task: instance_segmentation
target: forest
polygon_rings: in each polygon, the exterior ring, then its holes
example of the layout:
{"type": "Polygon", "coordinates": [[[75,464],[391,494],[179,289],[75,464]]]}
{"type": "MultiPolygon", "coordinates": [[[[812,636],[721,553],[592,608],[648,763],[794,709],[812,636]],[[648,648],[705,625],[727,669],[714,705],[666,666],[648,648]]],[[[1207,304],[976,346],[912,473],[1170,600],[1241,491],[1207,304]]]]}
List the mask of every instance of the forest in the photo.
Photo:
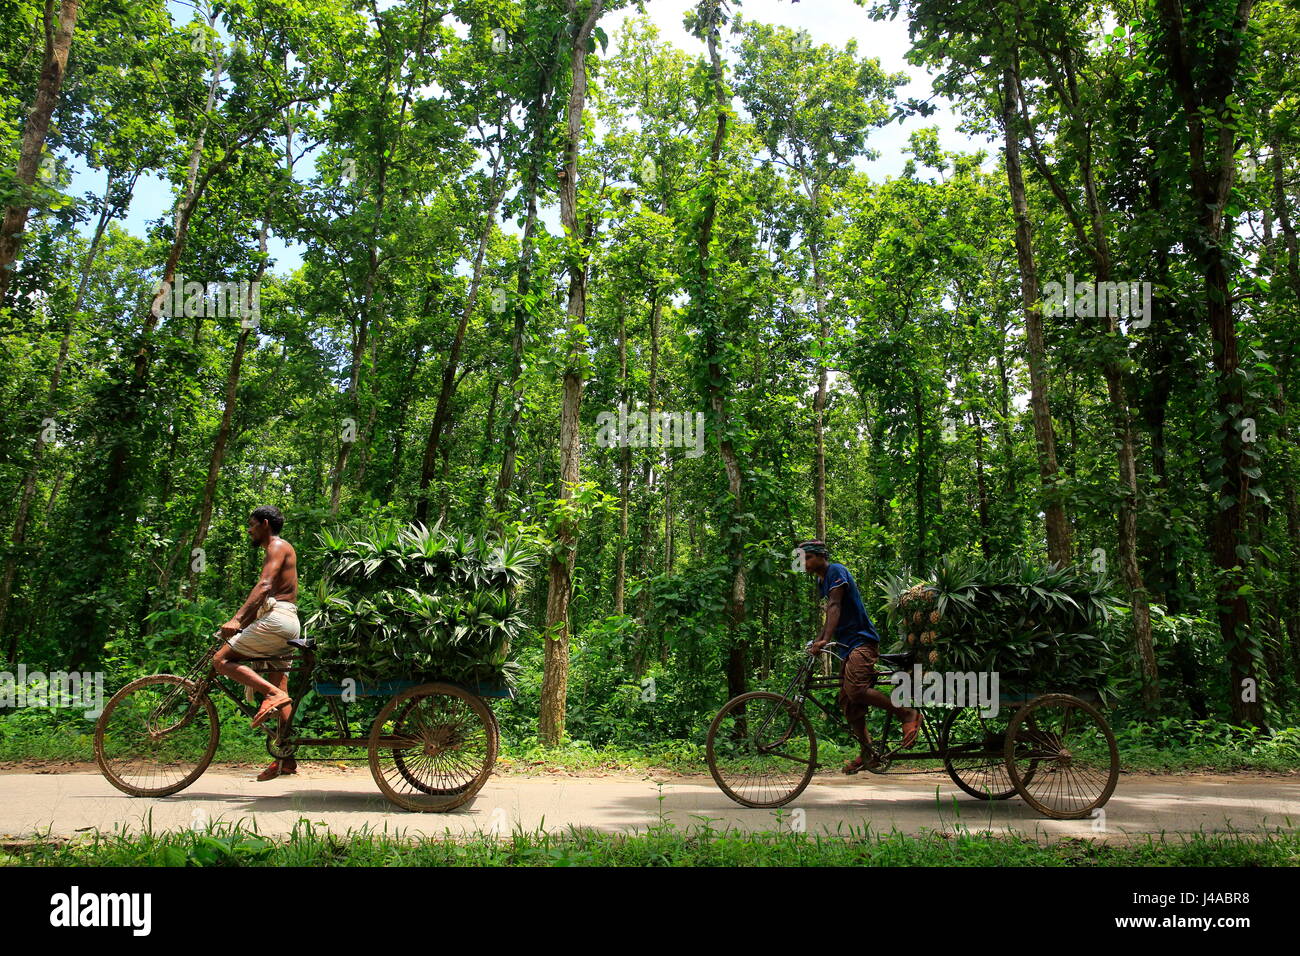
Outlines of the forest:
{"type": "Polygon", "coordinates": [[[1297,489],[1300,302],[1300,9],[1286,0],[861,0],[827,5],[859,26],[906,25],[908,71],[896,71],[849,32],[787,25],[817,12],[818,1],[703,0],[679,7],[685,43],[665,36],[659,0],[6,0],[0,33],[0,667],[107,669],[113,680],[184,666],[248,595],[262,560],[244,530],[254,507],[276,505],[298,554],[304,609],[322,599],[320,564],[330,536],[414,521],[455,535],[510,534],[538,556],[521,599],[525,628],[513,638],[518,698],[500,718],[508,739],[641,746],[700,740],[714,711],[732,695],[783,681],[823,622],[815,584],[791,562],[796,543],[817,537],[851,570],[887,644],[897,636],[883,609],[888,584],[950,578],[1015,560],[1095,575],[1116,600],[1110,676],[1123,721],[1175,729],[1199,720],[1268,736],[1300,716],[1300,501],[1297,489]],[[888,133],[903,129],[897,175],[872,172],[888,133]],[[951,149],[935,123],[941,107],[955,117],[967,147],[951,149]],[[143,194],[164,199],[142,229],[127,223],[143,194]]]}

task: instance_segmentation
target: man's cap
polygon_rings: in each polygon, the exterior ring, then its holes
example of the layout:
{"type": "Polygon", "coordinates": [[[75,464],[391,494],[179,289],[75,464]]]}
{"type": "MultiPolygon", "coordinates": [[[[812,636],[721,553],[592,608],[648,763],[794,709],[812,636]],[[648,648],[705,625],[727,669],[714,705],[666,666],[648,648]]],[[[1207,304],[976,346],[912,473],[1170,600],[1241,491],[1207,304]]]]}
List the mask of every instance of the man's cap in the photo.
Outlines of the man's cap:
{"type": "Polygon", "coordinates": [[[815,554],[828,555],[829,551],[825,543],[820,540],[813,539],[802,542],[796,546],[807,554],[815,554]]]}

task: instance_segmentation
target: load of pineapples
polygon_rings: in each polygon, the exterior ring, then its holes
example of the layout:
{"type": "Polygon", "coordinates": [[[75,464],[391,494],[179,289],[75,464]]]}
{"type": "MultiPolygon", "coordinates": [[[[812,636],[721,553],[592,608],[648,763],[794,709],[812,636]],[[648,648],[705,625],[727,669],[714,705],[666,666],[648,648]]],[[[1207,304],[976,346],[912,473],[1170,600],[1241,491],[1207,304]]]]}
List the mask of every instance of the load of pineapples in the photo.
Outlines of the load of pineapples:
{"type": "Polygon", "coordinates": [[[905,651],[915,651],[917,662],[927,669],[961,672],[998,671],[1001,687],[1040,690],[1105,690],[1111,670],[1113,629],[1121,602],[1112,595],[1103,576],[1075,567],[1040,566],[1020,559],[1005,561],[972,561],[945,559],[930,580],[910,582],[894,577],[883,582],[889,617],[896,625],[905,651]]]}
{"type": "Polygon", "coordinates": [[[355,680],[366,684],[398,679],[444,680],[467,685],[509,683],[514,669],[509,651],[525,626],[518,601],[522,587],[538,559],[534,549],[520,538],[455,535],[419,524],[387,522],[358,533],[345,528],[320,534],[325,570],[312,596],[313,611],[304,624],[304,633],[316,640],[316,679],[327,681],[355,680]]]}

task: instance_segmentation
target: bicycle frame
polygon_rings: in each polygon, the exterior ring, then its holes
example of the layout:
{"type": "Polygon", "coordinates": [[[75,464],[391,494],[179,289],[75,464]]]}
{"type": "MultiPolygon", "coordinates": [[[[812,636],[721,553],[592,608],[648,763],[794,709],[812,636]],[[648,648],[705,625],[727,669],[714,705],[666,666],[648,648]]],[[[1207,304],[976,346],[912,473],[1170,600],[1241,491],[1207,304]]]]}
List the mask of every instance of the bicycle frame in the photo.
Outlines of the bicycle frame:
{"type": "MultiPolygon", "coordinates": [[[[251,719],[256,716],[256,710],[247,703],[242,694],[235,693],[228,684],[220,680],[212,663],[217,651],[226,643],[221,640],[206,652],[184,677],[185,681],[194,687],[194,692],[189,695],[189,704],[184,715],[166,730],[171,732],[182,728],[190,722],[199,710],[199,702],[215,688],[221,691],[243,715],[251,719]]],[[[165,696],[148,716],[151,725],[155,723],[176,704],[186,685],[177,685],[175,689],[165,696]]],[[[278,720],[273,727],[269,720],[261,726],[272,739],[276,738],[280,729],[278,720]]],[[[304,668],[291,666],[281,669],[266,669],[263,673],[271,674],[300,672],[304,668]]],[[[264,660],[273,661],[289,660],[285,657],[270,658],[240,658],[239,663],[264,660]]],[[[293,695],[297,701],[301,693],[293,695]]]]}
{"type": "MultiPolygon", "coordinates": [[[[331,696],[324,696],[326,706],[338,730],[338,737],[299,737],[294,735],[294,718],[283,724],[278,720],[268,720],[259,726],[267,735],[269,749],[273,756],[291,756],[300,746],[364,747],[368,745],[368,737],[349,737],[346,705],[331,696]]],[[[220,680],[212,664],[215,654],[225,642],[221,640],[207,651],[185,676],[185,680],[195,687],[185,714],[165,730],[169,733],[182,728],[199,712],[199,702],[215,689],[220,690],[234,705],[239,712],[250,720],[256,716],[256,709],[247,703],[242,693],[243,685],[220,680]]],[[[300,675],[296,682],[291,679],[290,694],[295,702],[295,715],[302,702],[311,691],[315,657],[311,647],[302,648],[302,659],[283,668],[266,668],[261,673],[268,674],[292,673],[300,675]]],[[[175,705],[185,685],[179,685],[156,706],[150,717],[151,723],[156,723],[159,717],[175,705]]],[[[301,757],[296,759],[365,760],[368,756],[335,755],[327,757],[313,758],[301,757]]],[[[288,661],[289,657],[282,656],[271,658],[239,658],[238,663],[262,661],[288,661]]],[[[388,741],[395,746],[405,742],[397,737],[388,741]]]]}
{"type": "MultiPolygon", "coordinates": [[[[806,700],[812,702],[833,723],[844,727],[852,738],[853,732],[836,701],[830,704],[824,702],[816,692],[834,689],[838,695],[843,675],[823,676],[818,673],[817,658],[807,654],[807,660],[803,662],[782,696],[802,708],[806,700]]],[[[889,735],[894,723],[894,715],[886,711],[881,734],[870,741],[869,747],[880,767],[875,768],[878,773],[893,760],[943,760],[948,755],[942,749],[933,727],[934,721],[923,719],[920,731],[929,749],[923,751],[888,747],[889,735]]],[[[878,684],[881,678],[904,672],[894,669],[883,670],[877,664],[873,685],[878,684]]],[[[822,649],[821,654],[832,653],[833,648],[844,647],[837,642],[830,642],[822,649]]],[[[785,740],[793,730],[796,718],[792,715],[790,728],[780,740],[785,740]]],[[[924,715],[925,707],[917,707],[924,715]]]]}

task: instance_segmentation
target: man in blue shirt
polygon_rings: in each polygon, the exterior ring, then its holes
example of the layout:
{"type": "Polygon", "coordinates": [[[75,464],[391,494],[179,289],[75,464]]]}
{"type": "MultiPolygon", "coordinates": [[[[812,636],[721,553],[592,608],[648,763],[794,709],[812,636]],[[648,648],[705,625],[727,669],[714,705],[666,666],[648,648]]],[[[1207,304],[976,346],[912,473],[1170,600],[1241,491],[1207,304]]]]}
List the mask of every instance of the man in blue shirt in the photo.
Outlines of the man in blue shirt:
{"type": "Polygon", "coordinates": [[[839,704],[852,731],[863,747],[861,755],[842,767],[846,774],[858,773],[872,759],[869,750],[870,738],[865,721],[867,707],[874,706],[895,714],[900,721],[903,732],[902,747],[907,748],[913,746],[920,727],[921,715],[919,710],[895,706],[889,695],[875,688],[879,638],[867,614],[855,581],[845,565],[830,562],[827,545],[819,539],[799,543],[805,571],[819,577],[819,592],[826,600],[825,623],[818,637],[809,647],[809,654],[818,655],[832,640],[841,646],[834,652],[843,660],[839,704]]]}

